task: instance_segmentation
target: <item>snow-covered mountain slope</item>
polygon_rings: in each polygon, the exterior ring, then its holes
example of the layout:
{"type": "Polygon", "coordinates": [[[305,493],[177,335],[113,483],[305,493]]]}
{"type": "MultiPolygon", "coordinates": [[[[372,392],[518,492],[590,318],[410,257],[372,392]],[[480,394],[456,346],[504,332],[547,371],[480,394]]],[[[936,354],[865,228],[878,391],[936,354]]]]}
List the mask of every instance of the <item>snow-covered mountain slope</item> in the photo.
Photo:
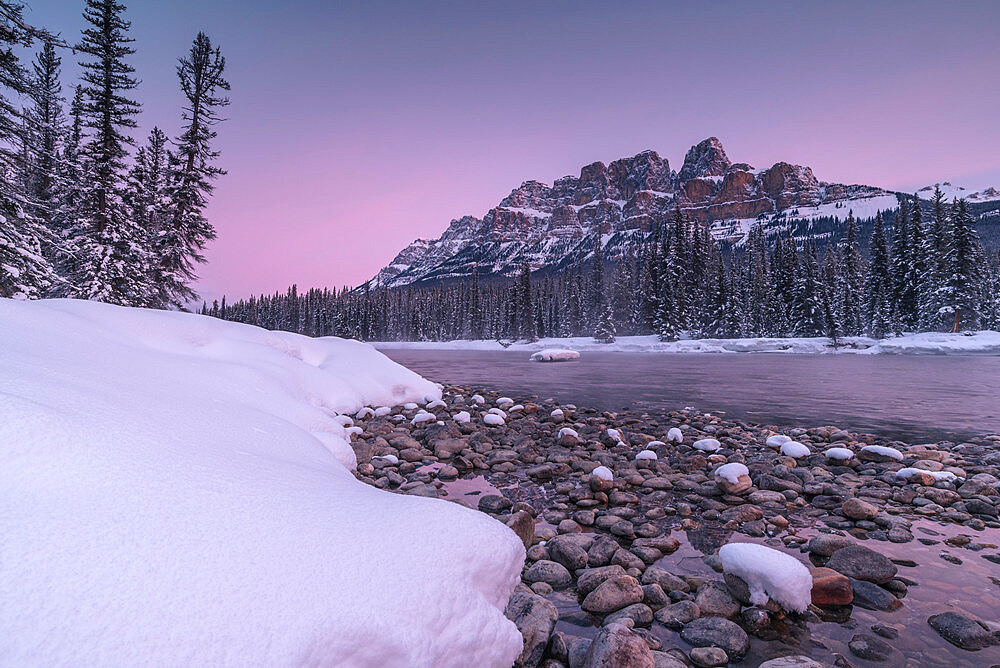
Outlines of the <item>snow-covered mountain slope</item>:
{"type": "Polygon", "coordinates": [[[503,614],[509,596],[520,577],[525,548],[512,530],[483,514],[446,501],[388,493],[357,481],[350,471],[356,459],[339,414],[373,406],[440,398],[439,388],[362,343],[331,338],[315,339],[190,314],[125,308],[84,301],[0,301],[0,665],[189,665],[510,666],[523,648],[521,634],[503,614]]]}
{"type": "Polygon", "coordinates": [[[690,219],[709,224],[716,237],[739,242],[755,221],[787,215],[803,218],[833,217],[844,220],[852,209],[858,217],[874,216],[877,210],[897,208],[896,194],[875,187],[826,183],[817,180],[810,168],[781,162],[763,170],[729,160],[719,139],[711,137],[690,148],[679,171],[672,171],[667,159],[650,150],[606,164],[599,162],[582,167],[579,177],[566,176],[549,185],[536,181],[525,181],[482,218],[467,216],[452,221],[442,236],[435,240],[417,240],[403,251],[373,279],[383,286],[397,286],[470,275],[475,266],[483,275],[512,275],[526,259],[535,269],[557,267],[592,249],[594,237],[599,234],[609,245],[610,256],[625,250],[671,216],[677,207],[690,219]]]}

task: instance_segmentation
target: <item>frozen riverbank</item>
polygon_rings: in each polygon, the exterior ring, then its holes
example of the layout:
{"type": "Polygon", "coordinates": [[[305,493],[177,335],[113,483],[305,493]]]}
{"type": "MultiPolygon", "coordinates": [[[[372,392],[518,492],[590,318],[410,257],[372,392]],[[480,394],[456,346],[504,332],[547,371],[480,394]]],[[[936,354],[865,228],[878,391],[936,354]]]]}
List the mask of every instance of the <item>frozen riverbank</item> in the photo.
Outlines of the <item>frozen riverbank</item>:
{"type": "Polygon", "coordinates": [[[621,336],[612,344],[597,343],[592,337],[545,338],[532,343],[516,342],[505,348],[499,342],[491,340],[462,340],[439,342],[373,342],[375,348],[387,350],[522,350],[529,354],[548,348],[568,349],[578,351],[672,353],[796,353],[913,354],[1000,355],[1000,332],[982,331],[968,334],[928,333],[911,334],[879,340],[867,337],[841,337],[835,347],[830,339],[825,337],[803,338],[697,339],[663,342],[655,336],[621,336]]]}

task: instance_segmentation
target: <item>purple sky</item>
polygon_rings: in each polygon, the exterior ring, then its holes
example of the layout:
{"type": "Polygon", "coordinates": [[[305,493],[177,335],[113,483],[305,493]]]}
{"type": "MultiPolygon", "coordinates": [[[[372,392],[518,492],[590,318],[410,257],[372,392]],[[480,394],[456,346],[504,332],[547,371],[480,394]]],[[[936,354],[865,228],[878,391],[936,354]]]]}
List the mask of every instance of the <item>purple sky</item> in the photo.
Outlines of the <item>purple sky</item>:
{"type": "MultiPolygon", "coordinates": [[[[596,160],[609,161],[653,147],[678,170],[688,147],[710,135],[720,137],[731,159],[764,167],[781,160],[812,166],[818,179],[910,190],[944,179],[973,188],[1000,184],[1000,2],[681,3],[651,2],[357,2],[233,0],[127,0],[138,52],[132,60],[144,82],[136,95],[146,104],[138,138],[155,123],[175,135],[180,103],[173,66],[199,29],[223,46],[233,87],[229,121],[220,128],[221,165],[228,169],[209,211],[220,235],[209,251],[199,287],[207,298],[282,290],[293,282],[302,287],[356,284],[371,276],[413,238],[438,236],[451,219],[466,214],[480,216],[525,179],[551,181],[596,160]]],[[[83,0],[29,0],[28,19],[77,40],[83,0]]]]}

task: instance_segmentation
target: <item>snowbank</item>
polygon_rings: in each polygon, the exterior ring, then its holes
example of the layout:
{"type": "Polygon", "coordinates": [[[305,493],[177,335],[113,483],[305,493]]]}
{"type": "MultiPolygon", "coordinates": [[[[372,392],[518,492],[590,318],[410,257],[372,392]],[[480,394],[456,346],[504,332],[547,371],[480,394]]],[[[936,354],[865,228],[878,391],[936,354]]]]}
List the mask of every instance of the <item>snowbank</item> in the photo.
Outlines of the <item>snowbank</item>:
{"type": "Polygon", "coordinates": [[[762,545],[751,543],[731,543],[721,547],[719,553],[725,573],[739,576],[749,587],[751,603],[764,606],[769,598],[779,604],[788,611],[805,612],[811,602],[812,577],[807,567],[791,555],[762,545]]]}
{"type": "MultiPolygon", "coordinates": [[[[581,352],[716,353],[741,353],[874,354],[969,354],[1000,355],[1000,332],[982,331],[970,335],[935,333],[912,334],[880,340],[867,337],[844,337],[838,340],[839,345],[834,347],[830,339],[822,337],[800,338],[697,339],[663,342],[655,336],[620,336],[611,344],[596,343],[591,337],[546,338],[533,343],[515,343],[506,349],[540,354],[552,349],[581,352]]],[[[380,342],[372,344],[378,349],[453,350],[504,350],[498,342],[490,340],[459,340],[443,342],[380,342]]]]}
{"type": "Polygon", "coordinates": [[[355,413],[363,407],[438,399],[440,389],[361,343],[277,333],[197,315],[129,309],[81,301],[16,302],[0,298],[0,638],[0,665],[200,665],[509,666],[522,649],[522,637],[502,613],[523,565],[524,548],[510,529],[480,513],[443,501],[384,492],[356,481],[349,470],[356,459],[333,412],[355,413]]]}
{"type": "Polygon", "coordinates": [[[541,362],[558,362],[575,360],[580,358],[580,352],[573,350],[553,348],[548,348],[534,353],[529,357],[530,361],[541,362]]]}
{"type": "Polygon", "coordinates": [[[959,354],[1000,355],[1000,332],[988,331],[982,331],[969,334],[936,333],[932,332],[909,335],[883,340],[863,352],[869,354],[934,354],[938,355],[959,354]]]}

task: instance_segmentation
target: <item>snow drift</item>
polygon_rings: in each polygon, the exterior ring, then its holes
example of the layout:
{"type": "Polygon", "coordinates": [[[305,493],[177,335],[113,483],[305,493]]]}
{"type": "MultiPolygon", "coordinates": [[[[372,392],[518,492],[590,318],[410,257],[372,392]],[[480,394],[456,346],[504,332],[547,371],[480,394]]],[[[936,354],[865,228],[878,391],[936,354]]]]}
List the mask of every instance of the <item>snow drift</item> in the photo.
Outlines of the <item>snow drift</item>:
{"type": "Polygon", "coordinates": [[[337,412],[354,413],[363,407],[438,399],[440,389],[361,343],[336,339],[311,339],[188,314],[130,309],[79,301],[20,302],[0,299],[0,628],[0,665],[274,665],[431,666],[510,665],[522,649],[520,633],[502,614],[523,562],[524,548],[510,529],[480,513],[444,501],[386,493],[356,481],[350,472],[355,460],[337,412]]]}

